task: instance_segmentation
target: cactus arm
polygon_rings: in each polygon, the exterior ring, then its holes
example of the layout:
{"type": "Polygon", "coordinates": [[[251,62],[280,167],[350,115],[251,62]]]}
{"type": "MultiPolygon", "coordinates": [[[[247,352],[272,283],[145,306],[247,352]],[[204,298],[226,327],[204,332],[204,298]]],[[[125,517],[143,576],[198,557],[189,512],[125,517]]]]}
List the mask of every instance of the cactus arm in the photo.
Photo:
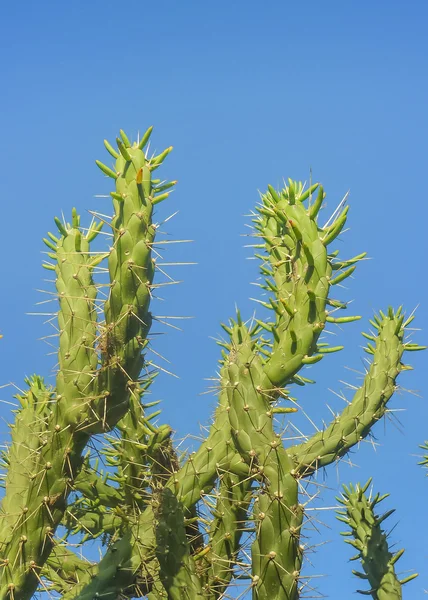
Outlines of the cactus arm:
{"type": "Polygon", "coordinates": [[[26,589],[36,589],[38,582],[38,563],[34,559],[42,555],[45,544],[50,550],[53,544],[51,537],[49,500],[45,505],[44,499],[50,487],[43,476],[46,472],[42,452],[44,448],[51,448],[44,441],[49,431],[49,416],[54,396],[53,390],[45,386],[43,379],[36,375],[26,380],[29,389],[17,397],[21,406],[16,412],[15,424],[11,426],[11,444],[4,456],[8,469],[5,485],[5,493],[1,506],[0,531],[0,556],[2,560],[2,568],[0,572],[0,597],[6,598],[22,587],[26,589]]]}
{"type": "MultiPolygon", "coordinates": [[[[218,460],[216,468],[218,474],[231,471],[240,476],[242,481],[249,476],[248,470],[245,466],[245,460],[237,456],[235,450],[231,447],[229,435],[229,425],[227,415],[224,411],[228,405],[227,390],[222,389],[220,393],[220,401],[215,420],[208,439],[191,459],[180,471],[180,476],[173,479],[168,485],[174,484],[173,491],[185,506],[194,504],[198,499],[198,495],[202,491],[207,491],[212,488],[216,473],[209,469],[205,463],[208,449],[211,454],[217,443],[217,438],[226,437],[222,441],[223,449],[225,440],[229,450],[223,464],[218,460]],[[191,494],[187,499],[186,494],[191,494]]],[[[265,367],[265,376],[260,379],[260,383],[270,389],[270,400],[276,399],[280,392],[279,388],[272,394],[272,385],[280,386],[287,382],[292,381],[297,372],[305,363],[307,352],[301,353],[291,352],[287,357],[284,348],[275,350],[275,345],[270,358],[281,355],[281,380],[275,381],[270,377],[266,378],[266,372],[269,372],[269,361],[265,367]]],[[[311,337],[310,345],[313,351],[317,350],[316,342],[327,318],[326,312],[319,312],[316,327],[309,327],[316,332],[311,337]]],[[[321,230],[321,235],[313,221],[308,225],[313,236],[328,235],[325,231],[321,230]]],[[[282,284],[291,277],[288,271],[284,274],[284,269],[277,274],[278,281],[282,284]]],[[[267,248],[270,255],[274,255],[274,264],[278,263],[278,256],[275,255],[277,243],[276,241],[267,248]]],[[[274,334],[274,340],[278,337],[283,340],[288,334],[289,327],[287,319],[287,324],[283,325],[283,330],[279,336],[274,334]]],[[[313,273],[314,269],[303,261],[302,272],[306,269],[313,273]]],[[[313,307],[310,308],[306,319],[313,320],[313,307]]],[[[278,296],[285,290],[284,285],[280,291],[278,286],[275,290],[278,296]]],[[[285,196],[290,192],[288,187],[284,192],[284,201],[288,205],[285,196]]],[[[297,514],[296,519],[301,525],[301,515],[297,514]]],[[[277,214],[274,219],[275,223],[282,218],[277,214]]],[[[293,339],[290,343],[294,350],[294,335],[290,334],[293,339]]],[[[279,311],[282,319],[287,311],[279,311]]],[[[301,251],[301,246],[298,242],[299,249],[295,249],[296,253],[301,251]]],[[[296,281],[302,276],[297,272],[296,281]]],[[[328,258],[325,252],[325,261],[327,266],[328,258]]],[[[317,267],[322,266],[321,258],[317,267]]],[[[261,230],[263,225],[255,226],[261,230]]],[[[296,531],[299,530],[300,525],[296,525],[296,531]]],[[[294,184],[289,184],[294,191],[294,184]]],[[[294,282],[294,272],[291,276],[294,282]]],[[[293,294],[289,289],[288,294],[293,294]]],[[[333,268],[328,271],[329,275],[333,268]]],[[[302,208],[304,215],[306,211],[302,208]]]]}
{"type": "Polygon", "coordinates": [[[67,508],[64,516],[63,523],[69,533],[74,535],[79,534],[83,534],[82,543],[100,536],[106,536],[111,537],[121,533],[126,525],[127,519],[127,515],[120,508],[109,510],[96,503],[92,506],[89,502],[84,502],[80,505],[77,501],[67,508]]]}
{"type": "MultiPolygon", "coordinates": [[[[259,325],[270,332],[273,338],[264,367],[266,377],[265,388],[280,388],[287,384],[303,365],[323,358],[321,351],[317,346],[317,342],[326,322],[330,317],[326,309],[328,304],[337,307],[338,303],[328,298],[330,287],[352,274],[355,265],[332,279],[333,268],[343,269],[349,266],[347,262],[334,264],[332,257],[327,253],[327,245],[333,241],[346,222],[347,207],[338,213],[330,226],[322,228],[317,224],[317,216],[325,196],[322,186],[314,185],[304,194],[300,183],[289,180],[289,185],[277,193],[270,185],[268,192],[263,195],[258,217],[254,219],[256,236],[262,239],[265,253],[256,255],[262,260],[261,272],[265,279],[264,289],[273,297],[264,305],[275,313],[274,321],[266,323],[258,321],[259,325]],[[315,203],[306,208],[303,203],[318,187],[318,194],[315,203]]],[[[365,253],[354,259],[354,263],[363,258],[365,253]]],[[[353,320],[349,316],[344,320],[353,320]]]]}
{"type": "Polygon", "coordinates": [[[115,169],[110,174],[102,163],[97,163],[101,170],[115,180],[115,192],[111,193],[113,199],[114,215],[111,224],[113,240],[108,259],[110,283],[110,293],[105,305],[105,322],[101,337],[102,365],[98,379],[98,398],[92,408],[99,417],[87,426],[91,433],[99,433],[110,429],[128,412],[130,393],[138,386],[137,382],[144,364],[143,351],[147,344],[147,335],[151,325],[151,315],[149,309],[155,266],[151,251],[157,229],[151,220],[157,192],[152,182],[151,171],[162,163],[165,152],[149,160],[137,143],[128,147],[118,138],[119,155],[116,160],[115,169]]]}
{"type": "Polygon", "coordinates": [[[233,442],[230,437],[230,428],[227,407],[228,400],[226,391],[222,390],[219,396],[219,403],[207,438],[200,446],[197,451],[191,454],[183,466],[169,478],[167,485],[174,493],[186,510],[198,502],[204,493],[208,493],[213,489],[217,477],[230,471],[248,477],[248,468],[237,453],[233,442]]]}
{"type": "MultiPolygon", "coordinates": [[[[94,469],[89,462],[89,456],[86,456],[84,464],[74,481],[73,490],[81,494],[86,500],[98,503],[105,507],[114,508],[123,504],[123,498],[119,489],[112,486],[107,483],[106,478],[96,467],[94,469]]],[[[70,509],[70,504],[68,508],[70,509]]]]}
{"type": "Polygon", "coordinates": [[[381,527],[382,522],[395,511],[393,509],[381,516],[375,514],[374,509],[388,494],[381,497],[377,494],[373,499],[367,497],[365,493],[371,482],[371,478],[362,488],[359,484],[354,488],[351,484],[349,487],[343,486],[342,497],[336,499],[346,508],[342,511],[337,511],[339,520],[350,526],[351,530],[341,534],[348,537],[345,541],[357,549],[358,553],[352,560],[360,559],[364,572],[352,571],[355,575],[368,581],[370,587],[369,591],[358,591],[363,594],[372,596],[373,600],[402,600],[402,585],[415,578],[417,574],[412,575],[400,581],[395,572],[395,564],[404,552],[404,549],[392,554],[388,547],[387,536],[381,527]],[[354,538],[349,540],[348,536],[354,538]]]}
{"type": "MultiPolygon", "coordinates": [[[[1,509],[17,521],[12,531],[2,527],[0,531],[0,551],[9,557],[16,557],[10,561],[11,566],[2,570],[0,597],[11,592],[17,598],[30,596],[37,583],[40,570],[52,548],[52,536],[63,515],[66,499],[71,489],[73,478],[80,468],[82,460],[81,455],[88,438],[88,434],[78,429],[77,422],[87,414],[94,384],[97,359],[94,343],[96,335],[96,312],[95,308],[96,290],[92,277],[92,267],[88,235],[95,236],[92,230],[86,237],[82,234],[77,213],[73,210],[72,225],[64,225],[57,219],[58,227],[62,235],[59,239],[54,237],[56,245],[48,243],[56,250],[49,255],[56,260],[56,281],[60,308],[58,314],[59,338],[60,344],[56,394],[50,392],[48,400],[49,406],[42,410],[40,402],[36,401],[35,380],[30,383],[30,390],[17,421],[27,422],[27,426],[12,433],[12,447],[37,444],[18,469],[21,474],[19,491],[11,480],[6,481],[6,492],[1,509]]],[[[10,465],[10,473],[16,471],[13,459],[10,465]]]]}
{"type": "MultiPolygon", "coordinates": [[[[58,357],[59,367],[56,379],[57,407],[56,420],[61,429],[69,429],[69,436],[77,441],[80,448],[88,441],[88,434],[82,431],[82,424],[92,417],[91,404],[96,394],[96,379],[98,360],[96,345],[97,329],[97,314],[96,307],[97,289],[93,279],[93,257],[90,253],[90,243],[87,236],[82,235],[79,216],[73,208],[72,217],[72,227],[63,224],[57,219],[57,225],[62,235],[58,242],[55,255],[56,265],[56,285],[59,302],[58,320],[59,336],[59,350],[58,357]]],[[[95,236],[98,230],[94,229],[95,236]]]]}
{"type": "Polygon", "coordinates": [[[386,315],[382,313],[372,322],[377,330],[377,336],[369,336],[375,345],[368,344],[367,351],[373,358],[371,364],[366,373],[363,385],[356,391],[353,399],[343,411],[326,429],[317,433],[306,442],[291,447],[288,451],[295,462],[295,473],[300,477],[311,475],[317,469],[328,465],[342,457],[356,444],[366,437],[370,432],[373,425],[382,418],[387,409],[387,404],[396,388],[396,379],[400,372],[408,368],[401,363],[402,356],[405,350],[414,348],[403,340],[405,333],[404,317],[399,309],[395,314],[391,308],[386,315]]]}

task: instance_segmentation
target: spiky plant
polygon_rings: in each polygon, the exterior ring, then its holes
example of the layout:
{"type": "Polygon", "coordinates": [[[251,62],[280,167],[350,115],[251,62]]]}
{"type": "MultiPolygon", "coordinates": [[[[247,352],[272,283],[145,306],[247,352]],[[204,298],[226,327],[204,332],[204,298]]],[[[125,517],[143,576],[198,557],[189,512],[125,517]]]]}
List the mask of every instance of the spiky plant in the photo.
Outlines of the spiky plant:
{"type": "Polygon", "coordinates": [[[254,233],[268,300],[262,304],[271,310],[271,319],[244,322],[239,313],[225,328],[218,384],[218,405],[206,439],[192,454],[181,458],[174,446],[171,427],[160,422],[159,411],[144,398],[157,373],[145,356],[152,317],[149,306],[157,267],[152,251],[157,228],[152,219],[154,206],[167,198],[174,183],[152,178],[153,172],[162,164],[171,148],[154,157],[147,154],[151,128],[133,145],[122,130],[115,149],[106,141],[105,146],[116,162],[112,168],[96,161],[102,172],[114,181],[113,218],[106,223],[112,240],[109,251],[93,253],[92,246],[105,218],[83,229],[75,209],[70,224],[56,219],[58,233],[45,239],[51,261],[43,266],[54,272],[58,302],[59,362],[55,387],[46,386],[41,376],[28,378],[11,430],[11,442],[3,457],[7,470],[0,525],[0,599],[27,600],[39,589],[60,594],[62,598],[83,600],[139,597],[218,600],[227,597],[236,581],[246,579],[256,600],[297,600],[303,557],[301,534],[306,512],[299,500],[299,482],[344,456],[384,416],[400,372],[409,368],[401,362],[404,352],[423,348],[405,339],[406,329],[414,316],[405,317],[401,308],[374,316],[366,350],[372,358],[363,382],[344,411],[308,440],[288,447],[275,424],[275,416],[297,412],[290,388],[312,382],[302,374],[305,367],[342,348],[328,346],[320,337],[327,325],[354,322],[359,316],[336,316],[347,305],[331,297],[332,289],[352,274],[365,253],[344,261],[330,247],[346,224],[348,207],[337,209],[327,225],[321,227],[317,219],[326,194],[319,183],[307,188],[291,180],[280,192],[269,186],[254,216],[254,233]],[[100,562],[89,562],[73,550],[73,545],[84,546],[98,537],[105,552],[100,562]],[[98,277],[106,263],[108,273],[107,298],[104,302],[98,277]],[[103,461],[93,460],[89,444],[95,435],[105,446],[96,448],[103,461]],[[251,558],[245,550],[251,543],[251,558]]]}
{"type": "Polygon", "coordinates": [[[350,560],[361,560],[364,573],[354,570],[353,574],[360,578],[367,581],[370,586],[369,590],[358,590],[361,594],[371,595],[374,600],[402,600],[402,586],[415,578],[418,574],[413,574],[400,580],[397,576],[395,570],[395,565],[404,552],[404,548],[392,554],[388,546],[387,535],[380,525],[394,512],[394,508],[381,515],[376,515],[374,510],[389,494],[377,494],[373,497],[366,494],[372,480],[370,478],[364,486],[343,486],[342,497],[336,498],[346,509],[338,511],[337,518],[341,521],[349,525],[351,530],[341,533],[346,537],[346,541],[356,549],[358,553],[350,560]]]}

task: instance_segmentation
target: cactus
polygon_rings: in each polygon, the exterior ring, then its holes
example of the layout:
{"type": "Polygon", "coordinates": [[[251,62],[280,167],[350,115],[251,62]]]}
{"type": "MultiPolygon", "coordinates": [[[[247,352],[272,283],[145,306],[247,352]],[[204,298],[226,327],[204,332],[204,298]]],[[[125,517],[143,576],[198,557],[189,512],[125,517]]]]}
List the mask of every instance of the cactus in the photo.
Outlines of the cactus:
{"type": "Polygon", "coordinates": [[[395,571],[395,565],[404,552],[403,548],[393,555],[388,548],[387,536],[380,526],[395,510],[391,510],[378,517],[374,512],[375,507],[389,495],[380,496],[378,493],[373,499],[365,494],[371,483],[371,479],[363,486],[343,486],[342,498],[336,498],[347,510],[338,511],[337,518],[350,526],[352,531],[343,532],[343,536],[352,536],[353,540],[347,537],[346,541],[359,551],[351,560],[361,559],[364,573],[353,571],[354,575],[370,583],[370,590],[366,591],[357,590],[364,595],[371,595],[374,600],[402,600],[402,585],[417,577],[417,574],[413,574],[399,581],[395,571]]]}
{"type": "MultiPolygon", "coordinates": [[[[172,149],[154,155],[147,154],[151,128],[134,144],[121,130],[116,149],[105,140],[105,148],[115,160],[114,168],[97,161],[98,168],[114,182],[112,220],[102,216],[85,230],[73,208],[71,224],[55,219],[58,231],[44,239],[50,260],[44,266],[55,273],[58,306],[58,369],[54,388],[48,387],[38,375],[26,380],[27,389],[18,396],[20,406],[11,429],[11,442],[2,457],[6,473],[0,525],[0,599],[27,600],[38,591],[59,592],[65,600],[113,599],[131,597],[220,600],[239,581],[246,582],[256,600],[298,600],[304,554],[300,538],[306,515],[299,497],[299,482],[341,458],[372,430],[385,413],[399,374],[408,368],[402,361],[404,352],[424,349],[404,337],[413,316],[406,317],[402,308],[375,315],[365,351],[372,357],[363,382],[346,408],[330,424],[297,445],[287,446],[276,423],[276,415],[293,415],[298,409],[289,389],[313,382],[304,375],[304,366],[318,363],[328,354],[343,349],[321,341],[326,326],[357,321],[360,316],[336,316],[347,304],[331,298],[333,288],[352,274],[365,253],[344,261],[331,246],[346,224],[348,207],[340,206],[323,228],[317,220],[326,195],[321,184],[305,187],[292,179],[279,192],[269,185],[254,215],[254,237],[267,301],[261,301],[272,317],[244,322],[240,312],[223,327],[227,338],[218,343],[222,346],[218,383],[218,404],[207,437],[196,451],[180,457],[169,425],[161,423],[157,403],[145,400],[158,372],[146,357],[152,320],[150,303],[157,266],[152,251],[157,227],[152,219],[154,207],[167,198],[176,181],[166,182],[151,177],[172,149]],[[89,562],[72,549],[76,543],[82,549],[97,538],[104,554],[99,562],[89,562]],[[110,250],[94,253],[91,244],[104,226],[112,240],[110,250]],[[99,280],[108,272],[108,285],[99,280]]],[[[346,490],[344,503],[361,511],[347,518],[359,536],[363,520],[366,538],[355,543],[369,545],[370,526],[381,536],[379,518],[369,515],[364,489],[346,490]]],[[[374,562],[391,566],[394,560],[387,549],[374,562]]],[[[372,589],[384,584],[372,579],[372,589]]]]}

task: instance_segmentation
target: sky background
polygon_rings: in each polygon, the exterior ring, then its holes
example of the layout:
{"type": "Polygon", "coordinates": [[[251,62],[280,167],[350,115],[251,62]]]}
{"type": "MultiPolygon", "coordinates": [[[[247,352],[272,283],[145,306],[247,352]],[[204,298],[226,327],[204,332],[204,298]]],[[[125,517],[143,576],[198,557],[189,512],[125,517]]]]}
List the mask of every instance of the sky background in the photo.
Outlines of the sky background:
{"type": "MultiPolygon", "coordinates": [[[[362,331],[375,310],[403,304],[409,314],[418,304],[415,341],[428,343],[426,263],[428,210],[425,178],[427,170],[428,40],[426,34],[428,5],[425,1],[327,2],[248,1],[114,2],[107,0],[63,2],[5,2],[0,23],[2,212],[2,248],[0,262],[1,383],[23,384],[23,377],[35,373],[51,376],[55,361],[40,338],[53,332],[42,318],[26,314],[47,308],[34,305],[45,298],[36,289],[49,289],[49,273],[41,268],[44,235],[54,229],[53,217],[77,207],[88,225],[88,209],[109,213],[109,200],[93,197],[111,191],[110,183],[95,166],[95,158],[110,163],[102,139],[113,141],[121,127],[133,138],[153,124],[152,150],[175,146],[161,171],[162,177],[180,181],[175,192],[156,214],[160,222],[176,211],[180,212],[163,227],[170,239],[192,239],[195,243],[169,246],[164,260],[194,262],[198,265],[171,269],[170,274],[184,282],[161,293],[166,301],[153,303],[154,314],[194,316],[182,323],[183,333],[171,329],[155,342],[156,351],[166,355],[179,379],[161,375],[153,389],[153,399],[163,399],[163,418],[175,428],[178,438],[199,433],[199,424],[206,424],[215,405],[215,397],[203,394],[216,372],[219,349],[212,339],[220,334],[219,323],[233,316],[236,302],[247,319],[257,307],[249,298],[256,296],[257,263],[249,259],[248,215],[269,183],[278,187],[284,178],[321,180],[329,196],[325,219],[350,189],[349,229],[338,244],[345,259],[366,250],[371,259],[362,263],[339,297],[354,300],[352,310],[364,319],[334,330],[346,350],[326,358],[306,373],[317,380],[317,385],[297,396],[316,424],[331,420],[328,405],[338,411],[344,405],[331,391],[345,390],[340,380],[356,384],[362,367],[362,331]]],[[[375,491],[391,492],[384,509],[397,508],[388,525],[396,525],[390,539],[408,550],[398,564],[398,571],[416,570],[422,575],[404,588],[404,597],[421,600],[428,585],[427,515],[428,481],[418,463],[419,446],[428,436],[426,352],[406,356],[416,370],[399,378],[403,389],[390,403],[401,424],[383,421],[374,428],[378,446],[365,443],[352,456],[353,468],[344,462],[318,475],[321,494],[308,505],[312,509],[333,507],[340,484],[374,479],[375,491]]],[[[309,556],[303,574],[318,576],[309,583],[321,594],[334,600],[348,597],[366,584],[352,576],[347,560],[353,553],[339,536],[340,526],[331,510],[311,511],[317,531],[306,528],[307,543],[320,546],[309,556]]],[[[11,405],[1,405],[0,436],[6,440],[11,405]]],[[[315,431],[309,421],[297,420],[308,434],[315,431]]],[[[1,398],[11,402],[13,389],[3,388],[1,398]]]]}

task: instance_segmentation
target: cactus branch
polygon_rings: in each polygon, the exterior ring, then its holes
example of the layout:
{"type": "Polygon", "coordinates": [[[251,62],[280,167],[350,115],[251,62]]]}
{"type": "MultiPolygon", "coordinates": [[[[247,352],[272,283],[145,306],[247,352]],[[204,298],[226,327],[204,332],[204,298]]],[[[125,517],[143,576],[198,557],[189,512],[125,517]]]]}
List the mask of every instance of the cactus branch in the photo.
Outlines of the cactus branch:
{"type": "Polygon", "coordinates": [[[395,314],[391,308],[386,315],[382,313],[373,321],[376,325],[377,335],[373,337],[374,346],[368,344],[367,351],[372,357],[372,361],[366,373],[363,385],[356,391],[353,399],[326,429],[315,434],[306,442],[290,447],[289,452],[295,462],[295,469],[300,477],[311,475],[315,470],[326,466],[339,459],[369,434],[373,425],[383,417],[387,410],[387,404],[396,388],[396,379],[400,372],[405,369],[401,361],[403,353],[407,348],[407,344],[403,340],[405,334],[404,317],[400,308],[395,314]]]}
{"type": "Polygon", "coordinates": [[[336,498],[346,509],[342,511],[337,511],[337,518],[351,527],[351,531],[342,533],[346,537],[345,541],[354,547],[358,553],[352,560],[360,559],[364,572],[353,571],[354,575],[366,580],[371,588],[367,591],[358,591],[362,594],[372,596],[373,600],[402,600],[402,585],[415,578],[417,574],[412,575],[400,581],[395,573],[395,564],[404,552],[404,549],[392,554],[388,547],[387,536],[381,527],[385,519],[392,514],[394,510],[389,511],[381,516],[375,514],[374,509],[388,494],[381,497],[377,494],[374,498],[367,497],[366,492],[371,483],[370,479],[362,488],[358,483],[355,488],[351,485],[343,487],[342,497],[336,498]]]}

